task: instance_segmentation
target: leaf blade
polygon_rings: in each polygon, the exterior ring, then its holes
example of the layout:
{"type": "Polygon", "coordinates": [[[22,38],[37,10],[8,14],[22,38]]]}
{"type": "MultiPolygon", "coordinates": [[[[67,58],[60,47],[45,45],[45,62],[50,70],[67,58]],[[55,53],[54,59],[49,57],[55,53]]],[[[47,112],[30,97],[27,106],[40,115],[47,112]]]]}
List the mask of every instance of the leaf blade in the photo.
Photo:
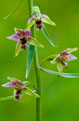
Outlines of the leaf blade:
{"type": "Polygon", "coordinates": [[[55,46],[52,41],[52,40],[47,31],[45,27],[44,26],[41,30],[44,35],[52,46],[55,47],[55,46]]]}
{"type": "Polygon", "coordinates": [[[14,96],[8,96],[6,97],[2,97],[1,96],[0,101],[4,101],[14,99],[14,96]]]}
{"type": "Polygon", "coordinates": [[[30,71],[33,58],[35,50],[35,46],[31,45],[30,44],[28,49],[27,56],[27,62],[26,75],[26,79],[28,76],[30,71]]]}
{"type": "MultiPolygon", "coordinates": [[[[61,73],[60,77],[61,75],[61,77],[70,78],[79,78],[79,73],[61,73]]],[[[41,70],[48,73],[58,75],[59,73],[55,71],[50,70],[40,67],[40,71],[41,70]]]]}

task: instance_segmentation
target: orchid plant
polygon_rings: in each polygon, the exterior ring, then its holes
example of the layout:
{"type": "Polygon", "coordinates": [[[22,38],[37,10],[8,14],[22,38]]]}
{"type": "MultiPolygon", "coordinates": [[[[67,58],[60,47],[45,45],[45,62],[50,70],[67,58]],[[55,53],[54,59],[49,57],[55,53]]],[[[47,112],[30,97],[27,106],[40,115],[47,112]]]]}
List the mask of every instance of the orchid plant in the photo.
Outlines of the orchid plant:
{"type": "MultiPolygon", "coordinates": [[[[15,57],[18,56],[19,52],[23,50],[27,49],[27,62],[26,75],[26,79],[27,79],[30,72],[32,61],[33,60],[34,60],[34,64],[36,80],[37,84],[36,86],[37,90],[36,89],[32,87],[32,89],[27,86],[29,86],[29,82],[28,81],[24,81],[24,82],[15,78],[8,77],[8,81],[9,80],[11,81],[1,85],[4,87],[7,87],[15,89],[14,90],[14,94],[11,96],[6,97],[2,97],[0,100],[6,100],[13,99],[17,101],[21,99],[22,95],[24,96],[26,94],[31,95],[35,97],[36,97],[36,115],[36,119],[37,121],[41,121],[40,116],[41,118],[40,110],[41,112],[40,108],[41,92],[41,81],[40,77],[39,70],[60,76],[67,78],[79,78],[79,74],[77,73],[62,73],[63,67],[68,67],[68,61],[72,61],[77,59],[78,58],[73,55],[70,53],[79,49],[77,48],[69,48],[65,50],[59,54],[57,54],[51,55],[44,59],[45,60],[41,62],[41,64],[39,64],[38,60],[37,47],[43,48],[44,47],[38,40],[37,42],[35,31],[40,29],[50,43],[51,45],[55,47],[55,46],[52,41],[52,40],[45,27],[44,23],[46,23],[53,26],[56,26],[55,22],[54,22],[45,14],[41,14],[40,10],[38,6],[34,6],[33,4],[33,0],[29,0],[29,5],[30,17],[27,23],[27,27],[23,30],[23,29],[14,28],[15,32],[16,33],[6,38],[12,40],[17,41],[15,52],[15,57]],[[51,64],[53,64],[57,63],[57,66],[58,72],[51,70],[46,69],[42,67],[42,65],[45,61],[50,61],[51,64]],[[31,37],[31,33],[32,35],[34,37],[31,37]]],[[[15,8],[14,12],[16,10],[15,8]]]]}

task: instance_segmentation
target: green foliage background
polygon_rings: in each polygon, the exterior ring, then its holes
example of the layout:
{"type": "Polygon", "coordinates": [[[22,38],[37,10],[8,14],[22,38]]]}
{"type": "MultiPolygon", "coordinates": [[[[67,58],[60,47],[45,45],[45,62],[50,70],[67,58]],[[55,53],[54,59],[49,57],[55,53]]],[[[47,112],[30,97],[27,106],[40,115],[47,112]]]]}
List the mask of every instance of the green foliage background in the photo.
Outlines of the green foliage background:
{"type": "MultiPolygon", "coordinates": [[[[54,43],[57,47],[55,48],[50,45],[44,36],[41,32],[37,32],[37,39],[46,47],[43,49],[38,49],[39,58],[39,62],[40,62],[46,57],[49,55],[59,53],[66,48],[79,47],[79,1],[77,0],[34,0],[35,5],[39,6],[41,10],[41,12],[47,14],[51,19],[55,21],[57,25],[56,27],[52,27],[48,25],[46,25],[46,29],[47,28],[49,33],[54,41],[54,43]]],[[[42,120],[40,121],[79,121],[79,79],[69,79],[60,77],[59,79],[56,75],[53,75],[46,73],[40,71],[42,89],[41,106],[41,110],[42,120]]],[[[9,80],[6,79],[7,76],[15,77],[19,79],[26,80],[25,76],[27,55],[27,50],[20,53],[19,56],[14,59],[13,57],[15,48],[16,42],[8,40],[4,37],[6,37],[14,33],[14,27],[20,28],[24,29],[26,27],[27,21],[29,17],[28,0],[24,0],[23,2],[17,11],[11,16],[6,20],[1,23],[0,24],[0,85],[1,85],[9,80]]],[[[25,96],[22,100],[18,102],[14,102],[13,100],[0,102],[0,120],[3,121],[35,121],[35,108],[36,110],[35,102],[35,98],[29,96],[25,96]]],[[[4,16],[5,16],[16,7],[19,2],[19,0],[0,0],[0,17],[1,21],[4,16]]],[[[68,69],[64,69],[63,72],[79,72],[79,58],[78,56],[78,60],[71,62],[69,62],[69,67],[68,69]]],[[[11,95],[12,95],[13,91],[13,89],[6,88],[0,87],[0,97],[11,95]]],[[[34,82],[32,83],[36,83],[35,81],[34,68],[32,63],[32,66],[30,74],[28,78],[28,80],[34,82]]],[[[57,71],[56,70],[56,65],[52,65],[48,62],[43,65],[43,67],[57,71]]],[[[79,51],[73,53],[74,55],[79,56],[79,52],[79,51]]]]}

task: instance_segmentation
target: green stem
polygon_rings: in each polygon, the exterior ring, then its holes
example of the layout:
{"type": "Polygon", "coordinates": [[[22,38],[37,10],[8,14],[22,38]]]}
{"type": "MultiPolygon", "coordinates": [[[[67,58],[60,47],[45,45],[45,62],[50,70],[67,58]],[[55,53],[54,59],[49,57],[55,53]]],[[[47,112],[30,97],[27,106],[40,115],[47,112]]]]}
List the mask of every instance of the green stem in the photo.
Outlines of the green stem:
{"type": "MultiPolygon", "coordinates": [[[[41,86],[40,82],[41,84],[40,77],[38,67],[38,63],[37,52],[37,48],[35,48],[36,50],[35,49],[34,60],[34,66],[36,75],[37,87],[37,95],[38,93],[41,97],[41,86]]],[[[36,119],[38,119],[35,121],[40,121],[40,98],[37,98],[36,101],[36,111],[37,115],[36,119]]]]}
{"type": "MultiPolygon", "coordinates": [[[[36,78],[37,84],[37,92],[41,97],[41,83],[40,85],[41,82],[39,73],[38,64],[38,59],[37,48],[35,47],[34,61],[34,65],[36,78]]],[[[36,121],[40,121],[40,98],[37,98],[36,101],[36,121]]],[[[30,17],[33,13],[32,9],[33,7],[33,0],[29,0],[29,5],[30,17]]],[[[31,30],[32,32],[32,36],[35,37],[36,37],[35,31],[35,27],[33,26],[31,30]]]]}

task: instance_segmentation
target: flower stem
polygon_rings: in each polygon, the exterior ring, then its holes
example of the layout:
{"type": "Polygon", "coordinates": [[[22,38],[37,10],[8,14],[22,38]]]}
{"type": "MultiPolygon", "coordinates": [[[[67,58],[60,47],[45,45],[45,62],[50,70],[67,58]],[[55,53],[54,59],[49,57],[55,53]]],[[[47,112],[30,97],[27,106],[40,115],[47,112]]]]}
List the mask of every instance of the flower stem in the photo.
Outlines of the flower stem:
{"type": "MultiPolygon", "coordinates": [[[[37,84],[37,95],[38,93],[41,97],[41,86],[40,82],[41,84],[40,78],[38,66],[38,59],[37,48],[35,46],[35,52],[34,57],[33,61],[34,59],[34,65],[36,78],[37,84]]],[[[36,101],[36,121],[40,121],[40,98],[37,98],[36,101]]],[[[33,7],[33,0],[29,0],[29,5],[30,17],[33,13],[32,9],[33,7]]],[[[35,31],[35,27],[33,26],[31,30],[32,32],[32,36],[35,37],[36,37],[35,31]]]]}

